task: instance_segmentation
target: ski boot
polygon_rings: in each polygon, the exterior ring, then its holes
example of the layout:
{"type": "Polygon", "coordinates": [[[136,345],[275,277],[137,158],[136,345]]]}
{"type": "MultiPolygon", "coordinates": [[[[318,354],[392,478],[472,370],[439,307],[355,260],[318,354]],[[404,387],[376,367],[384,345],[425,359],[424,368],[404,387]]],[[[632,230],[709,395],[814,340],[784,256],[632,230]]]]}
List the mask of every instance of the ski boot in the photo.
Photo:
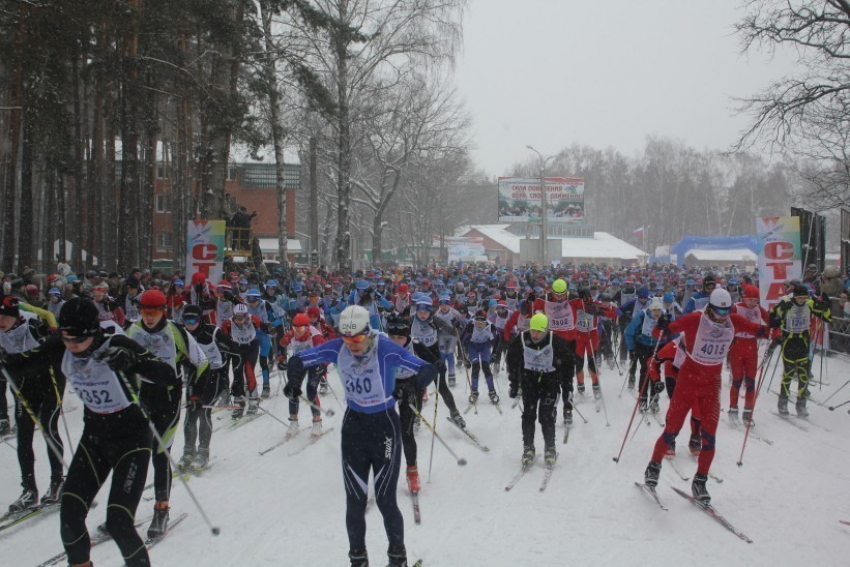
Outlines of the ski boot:
{"type": "Polygon", "coordinates": [[[259,399],[256,395],[256,393],[249,397],[248,402],[248,408],[246,412],[247,415],[254,415],[258,413],[259,407],[259,399]]]}
{"type": "Polygon", "coordinates": [[[628,384],[628,389],[630,390],[634,390],[635,388],[635,375],[631,374],[629,375],[628,384]]]}
{"type": "Polygon", "coordinates": [[[321,415],[314,415],[312,421],[311,437],[317,438],[317,437],[321,436],[322,432],[322,419],[321,415]]]}
{"type": "Polygon", "coordinates": [[[499,404],[500,399],[498,395],[495,390],[490,390],[488,394],[490,399],[491,403],[495,404],[499,404]]]}
{"type": "Polygon", "coordinates": [[[522,466],[526,468],[531,466],[534,460],[535,456],[535,450],[533,446],[525,446],[523,452],[521,462],[522,466]]]}
{"type": "Polygon", "coordinates": [[[209,463],[209,449],[208,448],[204,449],[199,449],[194,458],[192,464],[193,468],[197,470],[201,470],[207,467],[209,463]]]}
{"type": "Polygon", "coordinates": [[[184,450],[184,452],[177,464],[177,468],[182,471],[192,468],[195,457],[195,450],[184,450]]]}
{"type": "Polygon", "coordinates": [[[414,434],[418,434],[421,428],[421,420],[418,415],[414,417],[413,426],[413,432],[414,434]]]}
{"type": "Polygon", "coordinates": [[[233,397],[233,406],[239,406],[238,409],[233,409],[231,416],[233,420],[237,420],[243,417],[245,405],[245,401],[243,397],[233,397]]]}
{"type": "Polygon", "coordinates": [[[268,383],[264,383],[262,387],[261,398],[266,399],[270,397],[270,384],[268,383]]]}
{"type": "Polygon", "coordinates": [[[601,386],[598,384],[593,384],[592,389],[594,400],[598,400],[602,397],[601,390],[601,386]]]}
{"type": "Polygon", "coordinates": [[[651,395],[649,402],[649,411],[654,414],[658,414],[660,410],[659,404],[659,400],[657,395],[651,395]]]}
{"type": "Polygon", "coordinates": [[[469,403],[474,405],[477,401],[479,394],[477,391],[474,391],[470,394],[469,399],[469,403]]]}
{"type": "Polygon", "coordinates": [[[694,498],[699,502],[705,505],[709,505],[711,499],[709,494],[706,489],[707,475],[698,473],[696,473],[692,482],[692,493],[694,498]]]}
{"type": "Polygon", "coordinates": [[[288,365],[286,359],[282,359],[284,360],[279,360],[277,363],[278,370],[283,371],[287,370],[288,365]]]}
{"type": "Polygon", "coordinates": [[[563,422],[565,426],[571,426],[573,422],[572,411],[572,409],[565,409],[564,411],[563,422]]]}
{"type": "Polygon", "coordinates": [[[701,451],[701,440],[699,436],[692,434],[689,439],[688,447],[692,455],[697,456],[701,451]]]}
{"type": "Polygon", "coordinates": [[[8,419],[0,419],[0,436],[5,436],[11,434],[11,430],[10,423],[8,419]]]}
{"type": "Polygon", "coordinates": [[[64,478],[60,477],[57,479],[51,480],[51,482],[48,491],[41,497],[41,505],[50,505],[59,503],[64,482],[64,478]]]}
{"type": "Polygon", "coordinates": [[[35,507],[38,503],[38,495],[37,490],[34,484],[29,485],[24,485],[24,489],[20,497],[9,506],[9,513],[11,514],[35,507]]]}
{"type": "Polygon", "coordinates": [[[451,410],[451,419],[455,425],[462,429],[466,429],[466,424],[460,413],[457,409],[451,410]]]}
{"type": "Polygon", "coordinates": [[[544,451],[544,461],[547,466],[552,467],[557,461],[558,455],[554,446],[550,447],[546,447],[544,451]]]}
{"type": "Polygon", "coordinates": [[[369,567],[368,557],[365,549],[360,550],[356,550],[352,549],[349,552],[350,567],[369,567]]]}
{"type": "Polygon", "coordinates": [[[406,472],[408,487],[411,493],[418,493],[421,488],[417,465],[407,466],[406,472]]]}
{"type": "Polygon", "coordinates": [[[752,408],[745,408],[742,413],[743,423],[745,425],[749,424],[750,427],[754,427],[754,422],[752,418],[753,410],[752,408]]]}
{"type": "Polygon", "coordinates": [[[641,398],[639,404],[639,411],[641,414],[645,414],[648,410],[648,403],[646,398],[641,398]]]}
{"type": "Polygon", "coordinates": [[[387,567],[408,567],[408,565],[405,546],[399,547],[390,547],[388,550],[388,558],[389,562],[387,567]]]}
{"type": "Polygon", "coordinates": [[[650,461],[645,471],[645,482],[646,486],[653,488],[657,487],[661,469],[661,463],[652,461],[650,461]]]}
{"type": "Polygon", "coordinates": [[[147,532],[148,539],[156,539],[162,537],[165,533],[167,529],[169,518],[169,512],[170,510],[168,501],[159,501],[155,503],[154,510],[154,515],[147,532]]]}
{"type": "Polygon", "coordinates": [[[285,435],[285,439],[291,439],[297,432],[299,428],[298,422],[298,418],[297,414],[290,414],[289,421],[290,423],[287,431],[285,435]]]}
{"type": "Polygon", "coordinates": [[[788,397],[784,395],[780,395],[778,402],[778,407],[777,405],[778,413],[782,416],[788,416],[789,412],[787,407],[788,403],[788,397]]]}
{"type": "Polygon", "coordinates": [[[585,387],[584,383],[579,383],[577,386],[577,391],[579,395],[584,395],[585,391],[585,387]]]}
{"type": "Polygon", "coordinates": [[[807,398],[802,398],[798,397],[796,404],[796,412],[798,417],[802,418],[806,418],[810,415],[806,408],[807,398]]]}
{"type": "Polygon", "coordinates": [[[676,453],[675,438],[672,443],[668,445],[667,444],[667,448],[665,452],[665,457],[671,458],[675,457],[676,453]]]}
{"type": "Polygon", "coordinates": [[[324,396],[328,394],[329,388],[327,380],[324,376],[320,381],[319,388],[319,395],[324,396]]]}
{"type": "Polygon", "coordinates": [[[450,388],[451,388],[455,387],[456,383],[456,375],[454,374],[449,374],[448,377],[448,384],[450,388]]]}
{"type": "Polygon", "coordinates": [[[733,407],[728,410],[728,415],[730,423],[734,425],[739,425],[739,415],[737,407],[733,407]]]}

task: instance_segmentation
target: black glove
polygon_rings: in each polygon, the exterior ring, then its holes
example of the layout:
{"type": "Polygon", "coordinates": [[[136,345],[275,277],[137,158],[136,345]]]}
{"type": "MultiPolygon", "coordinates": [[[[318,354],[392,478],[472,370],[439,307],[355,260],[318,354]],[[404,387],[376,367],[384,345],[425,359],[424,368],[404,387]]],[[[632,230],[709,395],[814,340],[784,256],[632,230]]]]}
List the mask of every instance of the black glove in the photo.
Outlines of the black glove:
{"type": "Polygon", "coordinates": [[[509,397],[513,399],[514,399],[518,396],[519,392],[519,388],[518,384],[511,384],[510,386],[509,393],[509,397]]]}
{"type": "Polygon", "coordinates": [[[100,361],[104,362],[115,372],[121,372],[128,369],[137,363],[137,358],[135,353],[125,348],[119,347],[109,347],[100,353],[96,358],[100,361]]]}
{"type": "Polygon", "coordinates": [[[670,322],[671,322],[669,314],[663,314],[658,320],[657,325],[660,329],[666,331],[669,327],[670,322]]]}
{"type": "Polygon", "coordinates": [[[285,397],[292,399],[300,398],[302,394],[302,389],[293,382],[288,382],[283,389],[283,393],[285,397]]]}
{"type": "Polygon", "coordinates": [[[660,394],[661,393],[665,390],[665,383],[660,380],[659,380],[653,384],[653,387],[656,394],[660,394]]]}

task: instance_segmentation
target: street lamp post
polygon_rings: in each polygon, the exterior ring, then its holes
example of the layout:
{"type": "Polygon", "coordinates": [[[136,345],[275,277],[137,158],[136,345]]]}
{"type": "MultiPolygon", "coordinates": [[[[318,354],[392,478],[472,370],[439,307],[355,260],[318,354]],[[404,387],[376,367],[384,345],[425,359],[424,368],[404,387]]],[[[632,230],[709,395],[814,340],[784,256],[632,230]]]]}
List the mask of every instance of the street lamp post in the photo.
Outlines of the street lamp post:
{"type": "Polygon", "coordinates": [[[541,267],[545,267],[547,263],[548,212],[548,205],[546,195],[545,173],[546,163],[554,156],[544,159],[541,153],[532,146],[527,145],[526,148],[536,153],[540,160],[540,188],[541,196],[540,195],[541,204],[541,267]]]}

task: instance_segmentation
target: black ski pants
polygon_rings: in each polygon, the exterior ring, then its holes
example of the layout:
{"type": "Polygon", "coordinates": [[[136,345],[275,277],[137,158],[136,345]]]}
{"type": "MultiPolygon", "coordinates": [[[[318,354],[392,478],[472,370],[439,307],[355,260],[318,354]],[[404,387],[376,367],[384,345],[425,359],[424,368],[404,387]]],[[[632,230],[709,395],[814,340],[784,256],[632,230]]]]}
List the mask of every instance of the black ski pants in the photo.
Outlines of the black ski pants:
{"type": "MultiPolygon", "coordinates": [[[[199,450],[209,450],[212,435],[211,408],[202,408],[195,410],[187,408],[184,425],[184,453],[194,453],[196,441],[199,450]]],[[[210,378],[206,390],[213,390],[203,392],[202,400],[205,405],[211,405],[220,395],[222,381],[220,375],[226,371],[226,366],[221,369],[211,370],[213,374],[210,378]]],[[[187,389],[187,398],[189,393],[187,389]]]]}
{"type": "MultiPolygon", "coordinates": [[[[524,378],[522,384],[522,393],[523,409],[521,418],[523,442],[524,447],[534,447],[535,429],[535,421],[539,420],[544,440],[544,447],[555,447],[555,416],[557,409],[557,402],[561,385],[556,379],[545,378],[541,380],[524,378]]],[[[568,398],[571,389],[565,394],[568,398]]]]}
{"type": "Polygon", "coordinates": [[[404,527],[403,516],[397,505],[396,492],[401,462],[401,422],[395,407],[373,414],[366,414],[347,409],[343,422],[341,438],[343,477],[347,500],[346,521],[350,549],[365,549],[366,522],[365,517],[369,472],[373,472],[376,503],[382,515],[390,547],[404,547],[404,527]]]}
{"type": "Polygon", "coordinates": [[[417,446],[414,434],[414,423],[416,418],[415,414],[410,406],[412,404],[420,412],[422,405],[422,396],[421,391],[417,390],[413,379],[397,379],[396,383],[397,387],[401,389],[402,397],[398,399],[401,428],[401,437],[405,459],[407,466],[413,466],[417,465],[417,446]]]}
{"type": "Polygon", "coordinates": [[[170,460],[166,450],[170,451],[178,426],[180,411],[180,406],[182,397],[180,388],[170,389],[168,396],[159,396],[152,400],[145,400],[145,408],[156,431],[165,443],[164,448],[157,439],[153,438],[151,442],[152,460],[154,471],[155,497],[156,501],[168,501],[172,484],[172,473],[170,460]]]}
{"type": "Polygon", "coordinates": [[[120,549],[127,567],[145,567],[151,564],[146,548],[134,525],[135,514],[144,489],[151,450],[151,434],[148,425],[135,407],[122,411],[124,419],[118,420],[86,415],[86,425],[69,469],[62,493],[60,515],[60,532],[70,565],[86,563],[90,556],[90,540],[86,525],[86,519],[91,503],[111,472],[112,480],[107,507],[106,528],[120,549]]]}
{"type": "Polygon", "coordinates": [[[42,386],[37,389],[28,386],[27,377],[16,378],[23,401],[15,395],[15,418],[17,426],[17,451],[22,479],[22,485],[28,488],[36,489],[34,466],[35,456],[33,449],[33,442],[36,426],[30,413],[34,414],[39,423],[43,425],[48,439],[47,454],[51,470],[51,482],[59,482],[63,476],[63,466],[62,459],[59,455],[63,455],[63,442],[59,434],[58,425],[61,409],[57,395],[61,397],[64,392],[65,380],[63,376],[56,379],[56,391],[51,384],[48,388],[42,386]],[[50,444],[54,445],[52,450],[50,444]]]}

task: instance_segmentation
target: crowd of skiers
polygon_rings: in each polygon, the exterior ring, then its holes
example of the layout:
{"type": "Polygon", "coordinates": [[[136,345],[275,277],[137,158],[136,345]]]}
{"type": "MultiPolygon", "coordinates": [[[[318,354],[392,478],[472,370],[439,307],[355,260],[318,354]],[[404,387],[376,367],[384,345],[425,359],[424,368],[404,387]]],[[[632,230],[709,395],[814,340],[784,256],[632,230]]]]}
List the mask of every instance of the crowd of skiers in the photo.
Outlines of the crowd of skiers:
{"type": "Polygon", "coordinates": [[[406,566],[403,522],[394,497],[403,453],[409,491],[420,491],[415,435],[426,387],[432,380],[456,427],[467,428],[452,391],[461,372],[469,386],[468,404],[477,404],[482,374],[491,404],[501,401],[494,383],[505,361],[510,397],[522,399],[522,464],[528,466],[535,458],[535,422],[540,422],[547,466],[556,463],[555,430],[560,399],[564,424],[571,426],[574,396],[585,395],[587,374],[593,399],[602,400],[601,365],[622,366],[641,412],[658,412],[662,393],[671,398],[664,431],[655,445],[645,474],[647,486],[657,484],[663,456],[674,453],[676,437],[690,411],[690,450],[700,455],[692,487],[695,498],[708,503],[706,480],[713,455],[720,407],[721,369],[728,363],[732,378],[729,419],[738,421],[740,390],[745,390],[742,419],[752,424],[760,338],[778,348],[784,368],[777,411],[786,415],[793,380],[798,380],[795,411],[805,416],[811,360],[809,348],[831,316],[829,298],[821,294],[816,276],[787,283],[787,295],[768,312],[761,308],[757,277],[734,266],[719,270],[657,266],[638,268],[595,266],[511,269],[487,266],[359,271],[343,275],[323,270],[233,270],[214,282],[201,273],[168,275],[135,268],[125,277],[93,270],[76,276],[64,265],[40,281],[4,274],[0,308],[0,436],[11,432],[5,387],[12,388],[23,494],[9,507],[10,515],[42,504],[61,503],[62,537],[71,565],[90,565],[85,517],[95,494],[111,471],[113,487],[106,526],[130,566],[150,564],[132,520],[152,461],[156,499],[148,538],[160,537],[168,527],[172,475],[169,453],[182,412],[185,441],[178,467],[201,469],[210,461],[213,408],[228,408],[234,421],[256,416],[262,399],[271,395],[270,374],[286,372],[291,427],[297,428],[300,402],[310,407],[313,436],[321,435],[321,395],[328,391],[327,366],[336,363],[349,409],[341,432],[351,564],[367,566],[364,513],[369,470],[386,472],[376,483],[376,497],[388,533],[390,566],[406,566]],[[57,428],[67,381],[85,406],[85,429],[63,477],[64,447],[57,428]],[[36,428],[45,434],[51,471],[49,486],[39,502],[32,447],[36,428]]]}

